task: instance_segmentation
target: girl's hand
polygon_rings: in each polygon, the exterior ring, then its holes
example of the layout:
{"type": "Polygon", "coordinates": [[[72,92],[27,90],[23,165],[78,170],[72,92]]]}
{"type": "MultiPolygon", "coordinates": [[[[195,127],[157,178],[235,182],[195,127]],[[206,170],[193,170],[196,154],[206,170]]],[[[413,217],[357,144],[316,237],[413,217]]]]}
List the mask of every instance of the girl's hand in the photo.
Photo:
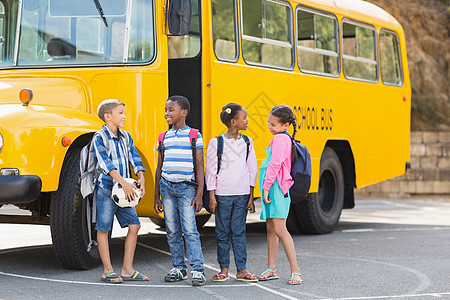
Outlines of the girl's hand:
{"type": "Polygon", "coordinates": [[[246,209],[251,213],[255,213],[255,207],[253,197],[250,197],[250,198],[247,204],[246,209]]]}
{"type": "Polygon", "coordinates": [[[215,214],[215,210],[217,206],[217,201],[214,195],[212,196],[211,197],[211,193],[209,197],[210,198],[209,203],[209,208],[212,214],[215,214]]]}
{"type": "Polygon", "coordinates": [[[269,191],[263,190],[263,200],[266,204],[270,204],[271,202],[271,200],[269,196],[269,191]]]}

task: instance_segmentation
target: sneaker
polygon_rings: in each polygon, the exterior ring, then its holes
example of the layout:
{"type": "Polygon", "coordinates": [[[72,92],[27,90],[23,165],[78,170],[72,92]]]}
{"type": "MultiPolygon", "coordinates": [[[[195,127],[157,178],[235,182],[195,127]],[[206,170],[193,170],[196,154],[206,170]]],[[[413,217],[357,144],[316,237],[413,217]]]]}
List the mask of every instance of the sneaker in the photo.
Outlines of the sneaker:
{"type": "Polygon", "coordinates": [[[196,271],[191,271],[192,277],[192,285],[195,286],[204,286],[206,283],[206,279],[204,275],[204,272],[196,271]]]}
{"type": "Polygon", "coordinates": [[[185,280],[188,278],[187,271],[185,270],[181,270],[177,268],[172,268],[169,273],[165,277],[165,281],[168,282],[176,282],[181,280],[185,280]]]}

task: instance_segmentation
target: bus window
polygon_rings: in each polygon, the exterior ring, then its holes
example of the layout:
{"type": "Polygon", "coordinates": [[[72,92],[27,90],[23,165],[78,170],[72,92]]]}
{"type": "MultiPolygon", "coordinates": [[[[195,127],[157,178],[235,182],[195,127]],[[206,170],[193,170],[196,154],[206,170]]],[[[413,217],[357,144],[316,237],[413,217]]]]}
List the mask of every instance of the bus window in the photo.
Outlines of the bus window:
{"type": "Polygon", "coordinates": [[[153,1],[140,0],[138,1],[133,1],[130,36],[128,54],[128,62],[145,62],[153,59],[155,51],[154,34],[153,1]]]}
{"type": "Polygon", "coordinates": [[[5,8],[3,2],[0,2],[0,64],[4,63],[6,46],[5,42],[6,42],[5,38],[6,28],[5,29],[6,23],[6,15],[5,8]]]}
{"type": "Polygon", "coordinates": [[[213,40],[214,50],[217,58],[221,60],[236,61],[237,57],[236,32],[236,23],[235,0],[212,0],[212,9],[213,31],[213,40]]]}
{"type": "Polygon", "coordinates": [[[301,9],[297,10],[298,42],[297,46],[298,50],[298,60],[299,68],[303,71],[331,75],[337,75],[339,71],[338,66],[339,59],[337,41],[337,22],[336,18],[330,16],[301,9]]]}
{"type": "Polygon", "coordinates": [[[399,43],[397,35],[395,33],[381,29],[379,37],[380,57],[381,78],[384,84],[394,85],[401,86],[403,82],[399,49],[399,43]]]}
{"type": "Polygon", "coordinates": [[[293,58],[292,51],[292,17],[291,8],[288,4],[266,0],[243,0],[241,9],[242,27],[242,50],[244,58],[248,64],[259,64],[284,68],[288,69],[292,67],[293,58]]]}
{"type": "Polygon", "coordinates": [[[168,36],[168,55],[169,59],[180,58],[192,58],[197,56],[200,52],[201,47],[200,30],[200,23],[199,4],[199,0],[191,0],[192,4],[192,12],[191,25],[190,30],[188,35],[182,36],[168,36]]]}
{"type": "Polygon", "coordinates": [[[375,45],[376,35],[375,29],[366,25],[358,24],[348,21],[344,21],[342,29],[343,59],[343,66],[344,74],[347,78],[354,79],[359,79],[376,82],[378,77],[377,72],[376,49],[375,45]]]}
{"type": "Polygon", "coordinates": [[[154,15],[153,0],[136,0],[131,2],[131,11],[127,11],[128,1],[124,0],[116,0],[102,4],[105,22],[101,17],[93,4],[89,3],[95,10],[90,9],[70,0],[24,0],[21,21],[21,28],[18,58],[18,65],[81,64],[110,64],[150,61],[154,56],[154,15]],[[126,34],[126,27],[130,27],[129,38],[126,34]]]}

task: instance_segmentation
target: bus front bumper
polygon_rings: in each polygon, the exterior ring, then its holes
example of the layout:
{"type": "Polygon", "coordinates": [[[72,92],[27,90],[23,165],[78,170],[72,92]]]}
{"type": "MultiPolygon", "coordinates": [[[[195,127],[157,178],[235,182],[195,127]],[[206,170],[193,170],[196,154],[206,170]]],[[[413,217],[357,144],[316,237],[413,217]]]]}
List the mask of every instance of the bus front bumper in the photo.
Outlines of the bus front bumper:
{"type": "Polygon", "coordinates": [[[42,182],[39,176],[33,175],[0,175],[0,205],[7,204],[22,204],[31,202],[37,199],[41,191],[42,182]]]}

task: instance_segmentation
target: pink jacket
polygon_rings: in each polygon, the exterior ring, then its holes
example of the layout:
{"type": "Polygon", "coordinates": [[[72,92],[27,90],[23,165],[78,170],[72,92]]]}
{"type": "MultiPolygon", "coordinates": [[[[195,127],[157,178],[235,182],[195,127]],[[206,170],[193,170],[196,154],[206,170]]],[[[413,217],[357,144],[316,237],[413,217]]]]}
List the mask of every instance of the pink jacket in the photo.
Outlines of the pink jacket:
{"type": "Polygon", "coordinates": [[[276,134],[270,143],[271,150],[272,154],[271,160],[267,168],[266,174],[263,186],[263,189],[268,191],[272,185],[275,181],[276,178],[284,195],[287,193],[293,184],[293,180],[290,175],[291,165],[291,155],[292,143],[291,139],[288,135],[284,134],[276,134]]]}

